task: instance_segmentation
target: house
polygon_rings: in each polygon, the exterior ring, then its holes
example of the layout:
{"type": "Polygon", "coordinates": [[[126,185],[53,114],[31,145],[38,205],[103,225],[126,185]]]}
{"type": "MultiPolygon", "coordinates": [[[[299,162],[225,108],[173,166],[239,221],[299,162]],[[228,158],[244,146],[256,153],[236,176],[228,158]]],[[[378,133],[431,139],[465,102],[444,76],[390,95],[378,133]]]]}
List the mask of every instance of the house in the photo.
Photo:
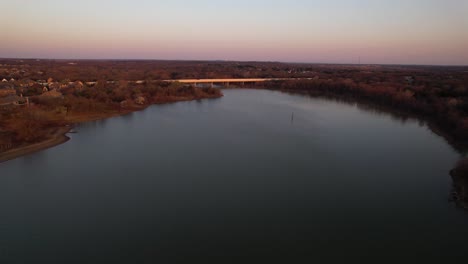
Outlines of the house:
{"type": "Polygon", "coordinates": [[[60,85],[60,89],[69,88],[67,87],[71,84],[67,83],[63,83],[63,81],[60,85]]]}
{"type": "Polygon", "coordinates": [[[70,82],[66,87],[67,89],[77,91],[82,91],[84,87],[84,84],[80,81],[76,81],[74,82],[70,82]]]}
{"type": "Polygon", "coordinates": [[[61,88],[61,84],[57,82],[52,82],[54,83],[49,83],[49,90],[59,90],[61,88]]]}
{"type": "Polygon", "coordinates": [[[76,90],[81,91],[84,87],[84,86],[83,82],[79,81],[75,81],[73,84],[75,89],[78,89],[76,90]]]}
{"type": "Polygon", "coordinates": [[[413,84],[415,80],[416,79],[412,76],[405,76],[405,78],[404,78],[407,84],[413,84]]]}
{"type": "Polygon", "coordinates": [[[4,78],[2,81],[3,82],[7,82],[9,81],[4,78]]]}
{"type": "Polygon", "coordinates": [[[120,107],[123,108],[127,108],[129,105],[129,101],[128,100],[124,100],[120,102],[120,107]]]}
{"type": "Polygon", "coordinates": [[[12,78],[11,77],[10,82],[15,82],[15,80],[16,79],[12,78]]]}
{"type": "Polygon", "coordinates": [[[136,96],[135,99],[135,103],[139,105],[144,105],[146,101],[146,99],[142,96],[136,96]]]}

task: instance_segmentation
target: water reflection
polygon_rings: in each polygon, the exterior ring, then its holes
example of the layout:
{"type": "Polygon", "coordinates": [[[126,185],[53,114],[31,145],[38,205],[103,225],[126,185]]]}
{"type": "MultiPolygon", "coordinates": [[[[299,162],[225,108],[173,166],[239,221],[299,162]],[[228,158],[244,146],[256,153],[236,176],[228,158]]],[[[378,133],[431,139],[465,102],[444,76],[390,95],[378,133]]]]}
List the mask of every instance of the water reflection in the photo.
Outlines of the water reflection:
{"type": "Polygon", "coordinates": [[[17,160],[22,163],[22,166],[31,166],[35,164],[36,162],[40,162],[47,163],[48,160],[47,159],[48,154],[47,151],[40,151],[32,154],[28,155],[27,155],[20,159],[17,160]]]}
{"type": "Polygon", "coordinates": [[[120,117],[122,118],[123,118],[123,119],[128,121],[133,119],[134,118],[134,114],[136,113],[133,112],[129,112],[131,113],[126,114],[120,117]]]}
{"type": "Polygon", "coordinates": [[[453,188],[450,197],[451,199],[457,206],[468,210],[468,178],[460,168],[456,168],[452,170],[451,170],[450,174],[453,180],[453,188]]]}
{"type": "MultiPolygon", "coordinates": [[[[455,150],[460,154],[460,159],[465,159],[468,152],[468,146],[458,143],[448,135],[432,124],[427,122],[423,119],[397,112],[390,108],[377,105],[369,105],[360,103],[350,99],[342,99],[331,97],[324,97],[318,96],[318,98],[325,98],[329,101],[332,101],[336,103],[352,106],[367,113],[371,113],[376,116],[389,116],[393,121],[398,122],[403,125],[407,124],[409,122],[417,122],[420,127],[425,129],[436,135],[441,137],[455,150]]],[[[447,168],[448,173],[451,177],[453,181],[453,187],[449,194],[450,202],[454,202],[457,206],[468,210],[468,182],[467,177],[456,173],[455,169],[451,170],[447,168]]]]}
{"type": "MultiPolygon", "coordinates": [[[[100,119],[95,121],[89,122],[85,122],[79,123],[75,126],[79,129],[87,129],[85,128],[93,129],[97,129],[105,127],[109,119],[100,119]]],[[[121,116],[118,118],[122,118],[125,116],[121,116]]]]}
{"type": "MultiPolygon", "coordinates": [[[[464,255],[467,230],[467,216],[447,203],[447,194],[453,186],[446,172],[460,156],[440,138],[429,132],[413,119],[395,122],[388,114],[375,114],[357,106],[319,99],[258,90],[226,90],[223,99],[158,105],[128,116],[80,124],[80,130],[71,141],[29,159],[24,158],[0,164],[0,224],[8,227],[0,236],[0,248],[8,245],[19,263],[107,263],[168,263],[164,257],[174,256],[191,260],[197,255],[240,256],[261,256],[263,262],[274,261],[276,257],[304,256],[307,262],[325,262],[337,254],[343,257],[366,253],[382,256],[391,252],[396,255],[417,255],[420,261],[433,252],[448,256],[464,255]]],[[[0,258],[0,263],[16,263],[12,260],[0,258]]]]}
{"type": "Polygon", "coordinates": [[[327,96],[314,96],[311,98],[324,98],[329,101],[332,101],[336,103],[350,105],[355,107],[359,109],[373,114],[377,116],[390,116],[393,120],[398,122],[404,125],[405,124],[410,121],[417,121],[421,127],[427,127],[431,133],[433,133],[438,136],[440,136],[459,153],[464,155],[468,153],[468,145],[465,143],[461,143],[456,140],[452,138],[452,136],[446,133],[434,124],[427,121],[422,117],[415,115],[411,115],[396,111],[394,109],[384,106],[376,104],[369,105],[369,104],[357,102],[352,99],[344,99],[327,96]]]}

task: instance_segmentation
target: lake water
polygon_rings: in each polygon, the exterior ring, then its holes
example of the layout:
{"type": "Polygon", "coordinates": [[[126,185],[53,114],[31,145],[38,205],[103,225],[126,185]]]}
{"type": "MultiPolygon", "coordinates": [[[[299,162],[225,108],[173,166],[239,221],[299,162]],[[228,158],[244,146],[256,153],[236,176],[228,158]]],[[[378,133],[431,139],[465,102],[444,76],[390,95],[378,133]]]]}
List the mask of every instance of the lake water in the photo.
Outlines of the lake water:
{"type": "Polygon", "coordinates": [[[403,260],[432,260],[436,257],[452,258],[467,255],[468,214],[449,201],[452,183],[448,173],[460,156],[442,139],[415,120],[402,121],[385,114],[363,110],[353,105],[326,100],[262,90],[240,90],[224,90],[224,98],[155,106],[124,116],[80,125],[67,143],[38,153],[0,164],[0,263],[153,263],[192,262],[200,257],[216,259],[220,262],[267,262],[280,259],[328,262],[348,260],[384,260],[392,257],[403,260]]]}

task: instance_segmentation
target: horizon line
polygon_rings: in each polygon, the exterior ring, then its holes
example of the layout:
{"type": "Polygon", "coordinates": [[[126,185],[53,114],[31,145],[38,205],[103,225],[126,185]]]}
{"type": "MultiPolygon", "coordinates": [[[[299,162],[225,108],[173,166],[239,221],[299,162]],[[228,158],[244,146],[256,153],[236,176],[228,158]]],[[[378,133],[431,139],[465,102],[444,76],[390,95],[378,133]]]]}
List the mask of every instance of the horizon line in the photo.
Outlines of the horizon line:
{"type": "Polygon", "coordinates": [[[161,61],[172,62],[170,61],[179,62],[231,62],[254,63],[272,63],[295,64],[300,64],[323,65],[341,65],[364,66],[422,66],[445,67],[468,67],[468,64],[427,64],[393,63],[355,63],[333,62],[308,62],[286,61],[262,60],[239,60],[217,59],[211,59],[213,60],[205,59],[145,59],[127,58],[123,59],[109,58],[82,58],[78,59],[74,58],[57,58],[25,57],[0,57],[0,60],[44,60],[67,61],[161,61]]]}

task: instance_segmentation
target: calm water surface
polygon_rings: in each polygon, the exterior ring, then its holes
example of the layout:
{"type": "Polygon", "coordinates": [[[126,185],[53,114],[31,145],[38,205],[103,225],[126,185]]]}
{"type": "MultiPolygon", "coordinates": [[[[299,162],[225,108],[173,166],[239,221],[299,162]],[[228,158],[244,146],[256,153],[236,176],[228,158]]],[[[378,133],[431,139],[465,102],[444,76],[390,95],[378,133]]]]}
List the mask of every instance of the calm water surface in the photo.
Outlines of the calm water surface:
{"type": "Polygon", "coordinates": [[[394,257],[408,260],[408,256],[418,260],[457,257],[468,254],[468,214],[448,201],[452,183],[448,173],[460,156],[445,141],[414,120],[403,122],[388,115],[369,112],[352,105],[261,90],[225,90],[223,99],[187,102],[151,107],[144,111],[117,118],[83,124],[67,143],[35,154],[0,164],[0,263],[152,263],[189,262],[200,256],[209,256],[225,262],[266,261],[282,259],[304,259],[325,262],[344,260],[380,260],[394,257]]]}

